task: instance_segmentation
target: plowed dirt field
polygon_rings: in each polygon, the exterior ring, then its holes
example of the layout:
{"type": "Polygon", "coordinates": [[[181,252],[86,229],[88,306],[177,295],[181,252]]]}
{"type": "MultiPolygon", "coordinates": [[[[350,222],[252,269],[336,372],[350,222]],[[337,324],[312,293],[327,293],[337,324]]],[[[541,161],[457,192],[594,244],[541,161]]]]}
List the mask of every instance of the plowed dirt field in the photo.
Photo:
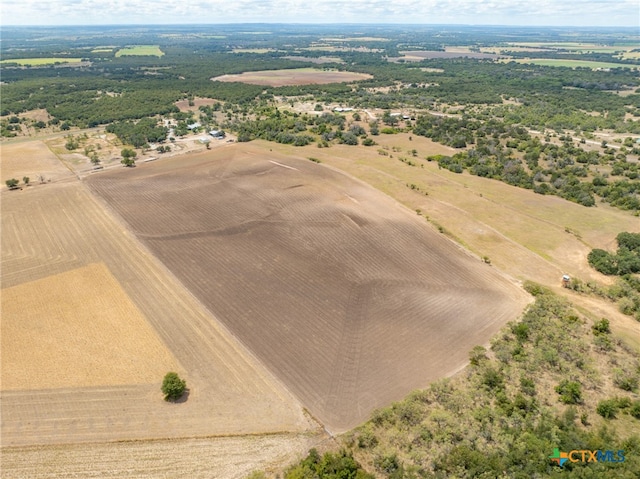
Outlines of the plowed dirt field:
{"type": "Polygon", "coordinates": [[[376,190],[322,165],[240,145],[231,148],[105,173],[88,179],[89,186],[123,218],[132,231],[204,305],[300,399],[310,412],[334,432],[346,430],[366,419],[370,412],[439,377],[454,373],[466,363],[471,347],[487,342],[503,323],[517,317],[528,299],[515,285],[424,223],[425,221],[376,190]]]}
{"type": "MultiPolygon", "coordinates": [[[[21,191],[2,191],[2,341],[1,440],[3,449],[17,446],[203,436],[293,432],[298,434],[314,428],[293,396],[172,276],[78,180],[32,186],[21,191]],[[186,379],[189,392],[181,404],[165,403],[159,390],[163,374],[173,368],[186,379]]],[[[3,475],[15,477],[3,460],[3,475]]]]}
{"type": "Polygon", "coordinates": [[[251,84],[270,86],[303,85],[314,84],[345,83],[364,80],[372,78],[369,74],[339,71],[322,70],[310,68],[302,68],[298,69],[272,70],[246,72],[239,74],[228,74],[213,78],[214,81],[227,82],[239,82],[251,84]]]}

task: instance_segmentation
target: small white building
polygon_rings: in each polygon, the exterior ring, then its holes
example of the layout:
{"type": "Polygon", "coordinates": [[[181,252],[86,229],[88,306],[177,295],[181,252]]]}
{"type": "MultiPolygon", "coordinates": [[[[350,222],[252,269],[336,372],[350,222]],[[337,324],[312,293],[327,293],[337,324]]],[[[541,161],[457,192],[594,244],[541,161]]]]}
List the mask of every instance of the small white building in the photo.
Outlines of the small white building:
{"type": "Polygon", "coordinates": [[[200,127],[202,125],[198,122],[195,122],[195,123],[187,125],[187,127],[189,130],[193,130],[200,127]]]}

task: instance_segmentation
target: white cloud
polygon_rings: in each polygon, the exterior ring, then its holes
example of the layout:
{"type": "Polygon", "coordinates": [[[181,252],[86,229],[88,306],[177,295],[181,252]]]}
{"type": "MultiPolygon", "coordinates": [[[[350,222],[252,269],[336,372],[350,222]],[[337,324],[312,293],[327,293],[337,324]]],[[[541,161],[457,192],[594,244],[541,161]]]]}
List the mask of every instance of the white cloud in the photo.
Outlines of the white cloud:
{"type": "Polygon", "coordinates": [[[419,23],[546,25],[635,26],[640,25],[640,5],[637,0],[495,0],[243,0],[153,0],[22,0],[11,5],[3,2],[1,14],[4,25],[125,24],[221,23],[261,22],[333,23],[419,23]]]}

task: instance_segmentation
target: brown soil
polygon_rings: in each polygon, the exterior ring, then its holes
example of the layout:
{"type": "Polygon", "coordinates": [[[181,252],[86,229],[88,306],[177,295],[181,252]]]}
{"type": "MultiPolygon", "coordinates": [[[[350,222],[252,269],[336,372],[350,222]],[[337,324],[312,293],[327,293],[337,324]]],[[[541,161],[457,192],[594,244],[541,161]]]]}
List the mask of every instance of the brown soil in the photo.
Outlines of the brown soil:
{"type": "Polygon", "coordinates": [[[286,70],[257,71],[231,75],[224,75],[217,77],[211,79],[215,81],[228,82],[240,82],[259,85],[272,86],[304,85],[313,84],[345,83],[372,78],[372,75],[349,72],[302,69],[290,69],[286,70]]]}
{"type": "Polygon", "coordinates": [[[88,182],[128,223],[133,231],[192,292],[299,397],[312,414],[333,431],[347,430],[367,418],[371,411],[463,366],[473,345],[486,343],[505,322],[516,317],[528,300],[519,289],[476,258],[471,257],[416,216],[377,191],[321,165],[268,153],[251,145],[144,165],[132,171],[114,171],[92,177],[88,182]]]}
{"type": "MultiPolygon", "coordinates": [[[[416,147],[419,157],[452,151],[425,138],[381,134],[378,148],[296,148],[258,141],[226,148],[97,175],[89,181],[106,196],[117,193],[139,202],[128,206],[109,200],[151,250],[171,266],[169,272],[114,214],[74,179],[74,175],[40,140],[2,142],[2,176],[20,178],[46,172],[53,184],[34,185],[17,192],[2,190],[2,347],[20,336],[9,325],[38,304],[7,305],[7,291],[50,297],[64,282],[98,265],[121,286],[116,289],[147,323],[132,322],[142,351],[151,328],[186,379],[191,392],[182,404],[165,404],[147,366],[140,365],[140,378],[109,375],[102,365],[94,369],[98,386],[37,389],[8,390],[3,369],[1,428],[3,477],[97,476],[102,477],[155,477],[172,474],[177,466],[191,477],[243,477],[254,467],[268,467],[269,456],[285,463],[318,440],[318,436],[295,433],[250,437],[179,439],[185,437],[312,430],[298,403],[261,361],[334,430],[426,383],[463,365],[470,347],[487,341],[505,320],[514,319],[526,298],[479,260],[463,253],[427,222],[362,184],[328,170],[333,166],[363,180],[446,228],[450,235],[479,256],[487,254],[499,269],[521,279],[532,279],[557,288],[560,273],[602,281],[585,263],[585,252],[594,247],[610,248],[618,231],[637,231],[637,219],[602,205],[590,209],[481,178],[451,173],[423,160],[424,168],[413,168],[396,160],[416,147]],[[392,159],[375,153],[381,146],[397,147],[392,159]],[[320,157],[323,166],[290,157],[320,157]],[[406,184],[417,183],[424,191],[411,191],[406,184]],[[221,323],[210,312],[220,313],[221,323]]],[[[639,349],[640,323],[618,313],[612,304],[559,289],[595,319],[609,317],[614,334],[639,349]]],[[[71,309],[63,299],[57,307],[68,322],[71,309]]],[[[78,289],[79,298],[89,296],[92,288],[78,289]]],[[[47,327],[48,316],[33,314],[42,320],[38,327],[47,327]]],[[[81,334],[57,341],[81,342],[81,334]]],[[[124,354],[135,361],[139,351],[124,354]]]]}

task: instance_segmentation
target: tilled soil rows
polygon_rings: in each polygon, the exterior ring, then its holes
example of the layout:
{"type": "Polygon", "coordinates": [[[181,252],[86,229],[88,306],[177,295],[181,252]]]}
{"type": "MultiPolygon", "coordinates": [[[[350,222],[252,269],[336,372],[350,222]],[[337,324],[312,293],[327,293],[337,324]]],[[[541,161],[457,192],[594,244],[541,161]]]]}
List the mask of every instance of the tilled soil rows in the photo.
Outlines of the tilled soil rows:
{"type": "Polygon", "coordinates": [[[378,191],[322,165],[240,145],[232,148],[97,175],[89,179],[89,186],[121,216],[135,234],[216,317],[281,380],[330,431],[347,430],[366,419],[372,411],[436,379],[454,373],[465,364],[472,346],[486,343],[506,321],[516,318],[528,299],[518,287],[438,233],[417,216],[378,191]]]}

